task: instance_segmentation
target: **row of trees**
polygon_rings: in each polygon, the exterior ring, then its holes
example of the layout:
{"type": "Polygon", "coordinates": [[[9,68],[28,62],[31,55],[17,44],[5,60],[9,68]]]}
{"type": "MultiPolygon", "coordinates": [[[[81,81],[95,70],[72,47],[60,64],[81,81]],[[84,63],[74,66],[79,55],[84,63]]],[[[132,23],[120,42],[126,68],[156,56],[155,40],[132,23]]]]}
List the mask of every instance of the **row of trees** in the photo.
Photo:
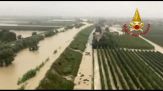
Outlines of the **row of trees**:
{"type": "Polygon", "coordinates": [[[75,26],[72,25],[69,25],[65,27],[66,30],[71,29],[75,26]]]}
{"type": "Polygon", "coordinates": [[[0,41],[5,42],[9,42],[17,40],[16,39],[16,34],[13,32],[8,31],[10,30],[3,30],[1,31],[0,32],[0,41]]]}
{"type": "Polygon", "coordinates": [[[58,33],[58,31],[57,30],[53,31],[52,30],[45,32],[45,35],[44,33],[45,37],[48,37],[53,36],[53,35],[58,33]]]}
{"type": "Polygon", "coordinates": [[[65,28],[65,30],[70,29],[74,28],[72,27],[78,28],[83,27],[81,26],[86,25],[84,24],[80,22],[81,23],[77,23],[73,25],[67,25],[65,28]]]}
{"type": "MultiPolygon", "coordinates": [[[[117,32],[112,32],[114,33],[107,31],[106,31],[102,33],[99,32],[101,31],[100,27],[96,27],[96,32],[94,33],[93,42],[92,44],[93,48],[103,47],[116,48],[125,48],[140,49],[153,49],[154,47],[150,44],[142,39],[138,37],[133,37],[127,34],[120,35],[119,36],[117,32]],[[101,33],[97,35],[97,32],[101,33]],[[101,38],[98,40],[96,39],[101,38]]],[[[108,30],[107,26],[105,29],[106,30],[108,30]]]]}
{"type": "MultiPolygon", "coordinates": [[[[92,47],[95,48],[103,46],[101,47],[107,47],[108,45],[107,41],[108,43],[108,38],[110,39],[110,36],[107,36],[104,32],[102,35],[102,30],[100,26],[98,24],[96,27],[95,33],[94,31],[93,36],[92,47]],[[99,41],[98,39],[97,36],[98,37],[100,37],[99,41]],[[97,34],[98,32],[98,36],[97,34]]],[[[110,42],[112,42],[112,40],[109,41],[110,42]]]]}
{"type": "Polygon", "coordinates": [[[14,59],[15,54],[11,47],[12,46],[6,45],[0,45],[0,67],[3,66],[9,66],[7,65],[11,64],[14,59]]]}
{"type": "Polygon", "coordinates": [[[16,53],[25,48],[29,48],[31,52],[32,51],[38,49],[38,46],[37,45],[40,40],[44,39],[45,38],[41,35],[36,35],[38,36],[34,36],[26,38],[20,39],[14,42],[15,43],[10,43],[4,44],[4,43],[0,45],[0,66],[7,66],[13,62],[11,61],[13,61],[16,54],[16,53]]]}
{"type": "MultiPolygon", "coordinates": [[[[99,41],[94,38],[93,37],[92,47],[94,48],[103,47],[107,47],[108,45],[107,41],[108,43],[106,36],[102,36],[99,41]]],[[[111,42],[111,41],[110,40],[110,42],[111,42]]]]}
{"type": "MultiPolygon", "coordinates": [[[[25,48],[29,48],[30,51],[34,51],[38,49],[38,45],[39,41],[45,39],[43,38],[51,36],[57,33],[57,31],[53,32],[55,31],[48,31],[43,34],[45,35],[41,34],[37,34],[37,32],[33,32],[32,35],[32,36],[24,38],[23,39],[21,35],[18,35],[17,37],[17,41],[16,39],[16,34],[13,39],[13,35],[9,35],[12,34],[14,34],[8,31],[1,31],[1,32],[5,32],[4,34],[6,35],[8,32],[8,35],[3,38],[4,40],[5,38],[5,37],[8,38],[10,38],[5,42],[7,43],[2,42],[0,46],[0,64],[1,68],[3,66],[7,66],[13,62],[11,61],[13,61],[16,54],[16,53],[25,48]],[[13,42],[8,42],[11,41],[13,42]]],[[[3,33],[0,33],[1,34],[3,33]]]]}
{"type": "Polygon", "coordinates": [[[82,23],[78,23],[74,25],[75,28],[79,28],[84,25],[86,25],[82,23]]]}
{"type": "Polygon", "coordinates": [[[16,39],[16,34],[13,32],[8,31],[10,30],[1,30],[0,33],[0,43],[1,41],[0,48],[0,67],[3,66],[7,66],[12,63],[13,59],[14,61],[14,55],[15,57],[14,51],[13,51],[11,46],[8,44],[4,44],[12,41],[15,41],[16,39]]]}
{"type": "Polygon", "coordinates": [[[33,51],[38,49],[38,45],[36,45],[40,42],[39,41],[44,39],[44,36],[42,35],[35,35],[30,37],[29,37],[17,40],[13,46],[14,53],[15,52],[17,52],[25,48],[29,48],[30,51],[33,51]]]}

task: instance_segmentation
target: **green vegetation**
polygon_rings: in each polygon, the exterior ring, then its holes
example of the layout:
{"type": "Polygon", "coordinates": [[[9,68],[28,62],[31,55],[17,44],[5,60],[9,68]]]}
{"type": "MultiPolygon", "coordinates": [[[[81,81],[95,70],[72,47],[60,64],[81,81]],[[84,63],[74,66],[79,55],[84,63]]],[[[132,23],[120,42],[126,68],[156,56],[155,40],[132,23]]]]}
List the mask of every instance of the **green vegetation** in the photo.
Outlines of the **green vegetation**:
{"type": "Polygon", "coordinates": [[[22,35],[18,35],[17,38],[18,39],[22,39],[22,35]]]}
{"type": "Polygon", "coordinates": [[[84,25],[86,24],[81,23],[77,23],[73,26],[75,26],[75,28],[79,28],[83,26],[84,25]]]}
{"type": "Polygon", "coordinates": [[[67,80],[60,75],[56,73],[53,69],[50,69],[47,73],[44,79],[42,80],[41,81],[37,89],[41,90],[45,89],[48,90],[52,90],[56,89],[61,90],[68,90],[69,88],[69,90],[73,88],[74,84],[72,81],[67,80]]]}
{"type": "Polygon", "coordinates": [[[45,64],[49,59],[48,57],[45,61],[46,62],[42,62],[42,64],[41,64],[34,69],[29,70],[29,71],[22,76],[23,77],[19,79],[17,83],[18,85],[23,83],[28,80],[34,77],[37,73],[45,64]]]}
{"type": "Polygon", "coordinates": [[[53,54],[56,54],[57,52],[57,50],[54,50],[53,54]]]}
{"type": "Polygon", "coordinates": [[[25,90],[25,86],[28,84],[24,84],[19,88],[17,89],[19,90],[25,90]]]}
{"type": "Polygon", "coordinates": [[[32,32],[32,36],[37,35],[37,32],[32,32]]]}
{"type": "MultiPolygon", "coordinates": [[[[38,34],[34,32],[33,32],[32,36],[24,38],[20,38],[22,37],[20,35],[19,37],[16,41],[6,42],[8,43],[0,42],[1,45],[0,46],[0,67],[5,66],[7,66],[13,62],[11,61],[13,61],[16,54],[18,52],[23,49],[28,48],[29,48],[30,51],[33,51],[38,50],[38,45],[39,41],[43,40],[44,38],[52,36],[58,33],[58,31],[48,31],[44,33],[45,36],[42,35],[42,34],[38,34]]],[[[10,36],[5,36],[8,37],[10,36]]]]}
{"type": "Polygon", "coordinates": [[[140,89],[145,90],[158,90],[163,89],[163,77],[162,70],[163,72],[162,66],[163,60],[163,56],[161,53],[152,51],[135,51],[119,49],[102,48],[98,48],[97,50],[98,54],[98,58],[100,63],[99,65],[100,69],[100,73],[102,85],[102,89],[113,89],[113,85],[114,85],[116,89],[132,90],[136,90],[140,89]],[[104,81],[107,81],[107,83],[104,83],[104,81]],[[112,84],[111,86],[111,82],[112,80],[112,84]],[[109,78],[112,77],[112,79],[109,78]],[[101,71],[103,70],[104,72],[101,71]]]}
{"type": "Polygon", "coordinates": [[[87,28],[83,30],[79,33],[78,34],[75,38],[74,42],[73,40],[71,44],[70,43],[70,48],[78,50],[84,51],[84,50],[86,47],[85,43],[86,44],[88,40],[88,38],[90,34],[94,28],[94,26],[89,26],[91,27],[87,27],[87,28]]]}
{"type": "Polygon", "coordinates": [[[86,49],[86,44],[89,36],[92,30],[93,30],[93,26],[89,26],[91,27],[88,27],[79,32],[75,38],[74,39],[69,46],[61,55],[56,61],[54,64],[54,67],[57,72],[62,75],[71,75],[76,76],[78,70],[79,64],[80,66],[80,61],[82,57],[82,54],[78,52],[73,51],[73,49],[78,50],[84,51],[85,47],[86,49]]]}
{"type": "Polygon", "coordinates": [[[26,73],[25,73],[21,79],[19,79],[17,83],[18,85],[26,81],[31,78],[33,78],[36,74],[37,70],[36,69],[32,69],[30,70],[26,73]]]}
{"type": "Polygon", "coordinates": [[[16,54],[16,53],[25,48],[29,48],[30,50],[34,50],[38,48],[38,47],[37,45],[40,40],[44,39],[45,38],[41,35],[35,35],[30,37],[29,37],[16,40],[16,41],[6,43],[2,42],[4,43],[1,43],[0,48],[1,52],[0,50],[0,66],[7,66],[13,62],[11,61],[13,61],[16,54]]]}
{"type": "Polygon", "coordinates": [[[52,30],[50,31],[45,32],[45,37],[49,37],[54,35],[58,33],[58,31],[57,30],[53,31],[52,30]]]}
{"type": "Polygon", "coordinates": [[[7,66],[13,62],[11,61],[13,61],[15,56],[14,52],[10,46],[8,45],[1,44],[0,47],[0,67],[7,66]]]}
{"type": "Polygon", "coordinates": [[[5,42],[9,42],[17,40],[16,39],[16,34],[13,32],[8,31],[10,30],[3,30],[1,31],[0,32],[0,41],[5,42]]]}
{"type": "Polygon", "coordinates": [[[39,42],[39,41],[44,39],[44,36],[40,35],[33,35],[33,36],[25,38],[20,39],[16,41],[15,40],[15,44],[14,42],[12,47],[15,53],[16,52],[17,52],[25,48],[29,48],[31,51],[34,47],[34,50],[36,48],[37,50],[37,45],[39,42]]]}
{"type": "MultiPolygon", "coordinates": [[[[78,21],[66,21],[62,20],[64,21],[52,21],[48,23],[46,23],[46,24],[54,26],[54,25],[57,26],[68,26],[73,24],[77,22],[80,22],[78,21]]],[[[45,23],[45,22],[44,21],[44,23],[45,23]]]]}
{"type": "Polygon", "coordinates": [[[163,70],[161,66],[162,66],[163,61],[163,55],[159,52],[152,51],[148,50],[144,51],[144,49],[154,49],[154,47],[142,39],[138,37],[133,37],[129,35],[125,34],[123,35],[119,35],[116,33],[110,33],[108,29],[104,29],[106,30],[103,35],[102,32],[100,37],[101,37],[99,41],[96,40],[96,35],[94,32],[93,47],[97,52],[98,60],[99,64],[99,68],[100,72],[102,89],[107,90],[105,89],[110,89],[110,90],[114,89],[121,90],[141,90],[139,89],[146,90],[158,90],[163,89],[163,73],[162,75],[163,70]],[[139,52],[138,48],[139,49],[141,50],[139,52]],[[135,50],[130,50],[133,49],[135,50]]]}
{"type": "Polygon", "coordinates": [[[76,52],[68,48],[67,48],[56,61],[53,66],[58,73],[62,75],[72,75],[76,76],[78,69],[79,64],[80,66],[80,61],[82,57],[82,54],[78,52],[76,52]]]}
{"type": "Polygon", "coordinates": [[[27,25],[29,24],[25,25],[21,25],[21,24],[17,26],[10,25],[12,26],[7,25],[6,27],[6,25],[2,26],[0,26],[0,29],[11,30],[15,30],[19,31],[20,30],[27,31],[31,30],[42,31],[47,31],[59,28],[61,26],[53,26],[55,25],[50,26],[46,25],[48,26],[44,25],[27,25]]]}
{"type": "Polygon", "coordinates": [[[150,44],[142,39],[138,37],[132,37],[131,35],[127,35],[127,34],[119,36],[117,35],[111,35],[107,34],[109,37],[110,35],[110,38],[114,47],[114,45],[120,48],[126,48],[141,49],[154,49],[154,47],[150,44]]]}
{"type": "MultiPolygon", "coordinates": [[[[63,77],[70,76],[75,77],[77,74],[79,67],[79,66],[81,62],[82,54],[80,52],[74,51],[74,49],[83,50],[84,50],[89,36],[92,30],[93,30],[93,26],[90,26],[80,31],[76,36],[69,46],[69,47],[65,49],[65,50],[60,56],[52,65],[50,69],[46,74],[45,78],[41,81],[39,85],[36,89],[58,89],[62,90],[73,89],[74,85],[73,81],[69,80],[63,77]],[[82,43],[82,46],[79,46],[76,48],[73,47],[79,44],[79,40],[81,45],[82,43]]],[[[72,79],[74,79],[73,77],[72,79]]]]}
{"type": "Polygon", "coordinates": [[[153,23],[149,32],[145,35],[143,36],[150,40],[156,43],[156,44],[160,44],[158,45],[163,46],[163,40],[162,42],[163,36],[162,37],[163,33],[163,28],[162,23],[160,24],[155,24],[153,23]]]}
{"type": "Polygon", "coordinates": [[[69,25],[65,27],[66,30],[71,29],[75,26],[72,25],[69,25]]]}
{"type": "MultiPolygon", "coordinates": [[[[94,35],[93,44],[93,48],[102,47],[117,48],[125,48],[140,49],[154,49],[154,47],[150,44],[142,39],[138,37],[134,37],[130,35],[126,34],[122,35],[120,35],[106,31],[103,35],[100,36],[102,36],[99,41],[97,41],[95,36],[94,35]]],[[[98,29],[96,28],[96,30],[100,30],[98,29]]]]}

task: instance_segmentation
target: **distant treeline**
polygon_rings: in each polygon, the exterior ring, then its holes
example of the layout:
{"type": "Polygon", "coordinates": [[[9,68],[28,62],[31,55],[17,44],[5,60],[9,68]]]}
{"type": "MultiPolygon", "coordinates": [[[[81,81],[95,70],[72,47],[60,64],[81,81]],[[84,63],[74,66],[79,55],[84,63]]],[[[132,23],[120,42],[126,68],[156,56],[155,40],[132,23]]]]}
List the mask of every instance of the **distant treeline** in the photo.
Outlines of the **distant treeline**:
{"type": "Polygon", "coordinates": [[[23,25],[19,26],[20,25],[16,26],[0,26],[0,29],[7,30],[34,30],[39,31],[43,31],[47,30],[45,31],[49,30],[53,30],[59,28],[59,26],[44,26],[46,27],[38,26],[33,25],[35,26],[30,25],[32,26],[21,26],[23,25]]]}
{"type": "MultiPolygon", "coordinates": [[[[3,28],[1,32],[0,30],[0,67],[3,66],[7,66],[12,63],[12,60],[13,62],[15,55],[16,57],[16,53],[23,49],[28,48],[29,48],[30,51],[34,51],[38,49],[38,45],[39,41],[44,39],[45,37],[49,37],[54,35],[58,33],[58,31],[57,30],[53,31],[55,29],[47,31],[42,34],[43,33],[39,34],[38,34],[35,32],[32,33],[32,36],[24,38],[23,39],[21,35],[15,36],[17,35],[13,32],[8,31],[10,30],[5,30],[3,28]]],[[[72,29],[74,27],[79,28],[85,24],[79,23],[74,24],[76,25],[70,25],[65,28],[65,31],[69,29],[72,29]]]]}
{"type": "Polygon", "coordinates": [[[16,39],[16,34],[13,32],[8,31],[10,30],[3,30],[1,31],[0,32],[0,41],[3,42],[9,42],[17,40],[16,39]]]}

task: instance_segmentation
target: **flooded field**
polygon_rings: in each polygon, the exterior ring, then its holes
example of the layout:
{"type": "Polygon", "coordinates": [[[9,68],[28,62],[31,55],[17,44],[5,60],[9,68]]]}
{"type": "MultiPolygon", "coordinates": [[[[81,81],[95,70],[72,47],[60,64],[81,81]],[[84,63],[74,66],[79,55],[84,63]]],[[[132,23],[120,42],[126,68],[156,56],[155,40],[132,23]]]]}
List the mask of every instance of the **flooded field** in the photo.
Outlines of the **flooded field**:
{"type": "MultiPolygon", "coordinates": [[[[59,56],[73,39],[76,34],[83,28],[88,26],[91,24],[86,24],[86,25],[82,27],[79,29],[74,28],[69,30],[65,32],[62,32],[58,34],[48,38],[46,38],[42,41],[39,42],[39,50],[35,52],[30,52],[29,49],[25,49],[19,52],[15,58],[14,62],[9,66],[8,67],[4,67],[0,68],[0,89],[18,89],[19,87],[17,84],[18,78],[23,77],[21,76],[29,70],[33,68],[34,68],[39,65],[49,57],[50,59],[47,64],[42,68],[45,69],[43,74],[38,75],[41,76],[43,78],[46,71],[50,68],[51,62],[52,64],[55,60],[57,56],[54,56],[53,52],[55,51],[53,50],[58,50],[57,55],[58,53],[58,57],[59,56]]],[[[31,79],[32,83],[33,84],[29,84],[31,85],[27,87],[30,88],[28,89],[35,88],[41,79],[35,79],[33,82],[31,79]]],[[[25,36],[27,36],[26,34],[25,36]]],[[[39,78],[41,77],[37,77],[39,78]]]]}

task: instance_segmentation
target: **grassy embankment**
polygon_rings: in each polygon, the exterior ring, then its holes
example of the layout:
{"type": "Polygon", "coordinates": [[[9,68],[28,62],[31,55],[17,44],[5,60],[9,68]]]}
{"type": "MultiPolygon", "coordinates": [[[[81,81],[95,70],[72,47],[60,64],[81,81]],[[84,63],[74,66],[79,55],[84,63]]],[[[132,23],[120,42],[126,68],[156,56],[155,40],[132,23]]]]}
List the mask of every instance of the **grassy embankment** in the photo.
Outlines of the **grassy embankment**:
{"type": "Polygon", "coordinates": [[[91,26],[84,29],[79,32],[71,43],[60,56],[52,65],[50,69],[47,71],[46,75],[42,81],[41,81],[39,85],[36,89],[73,89],[74,85],[73,81],[75,76],[76,76],[79,68],[80,62],[81,64],[82,54],[80,52],[74,51],[74,49],[77,50],[84,51],[84,50],[86,47],[86,45],[88,38],[94,27],[92,26],[91,26]],[[73,80],[69,80],[64,77],[69,77],[71,76],[73,80]]]}

